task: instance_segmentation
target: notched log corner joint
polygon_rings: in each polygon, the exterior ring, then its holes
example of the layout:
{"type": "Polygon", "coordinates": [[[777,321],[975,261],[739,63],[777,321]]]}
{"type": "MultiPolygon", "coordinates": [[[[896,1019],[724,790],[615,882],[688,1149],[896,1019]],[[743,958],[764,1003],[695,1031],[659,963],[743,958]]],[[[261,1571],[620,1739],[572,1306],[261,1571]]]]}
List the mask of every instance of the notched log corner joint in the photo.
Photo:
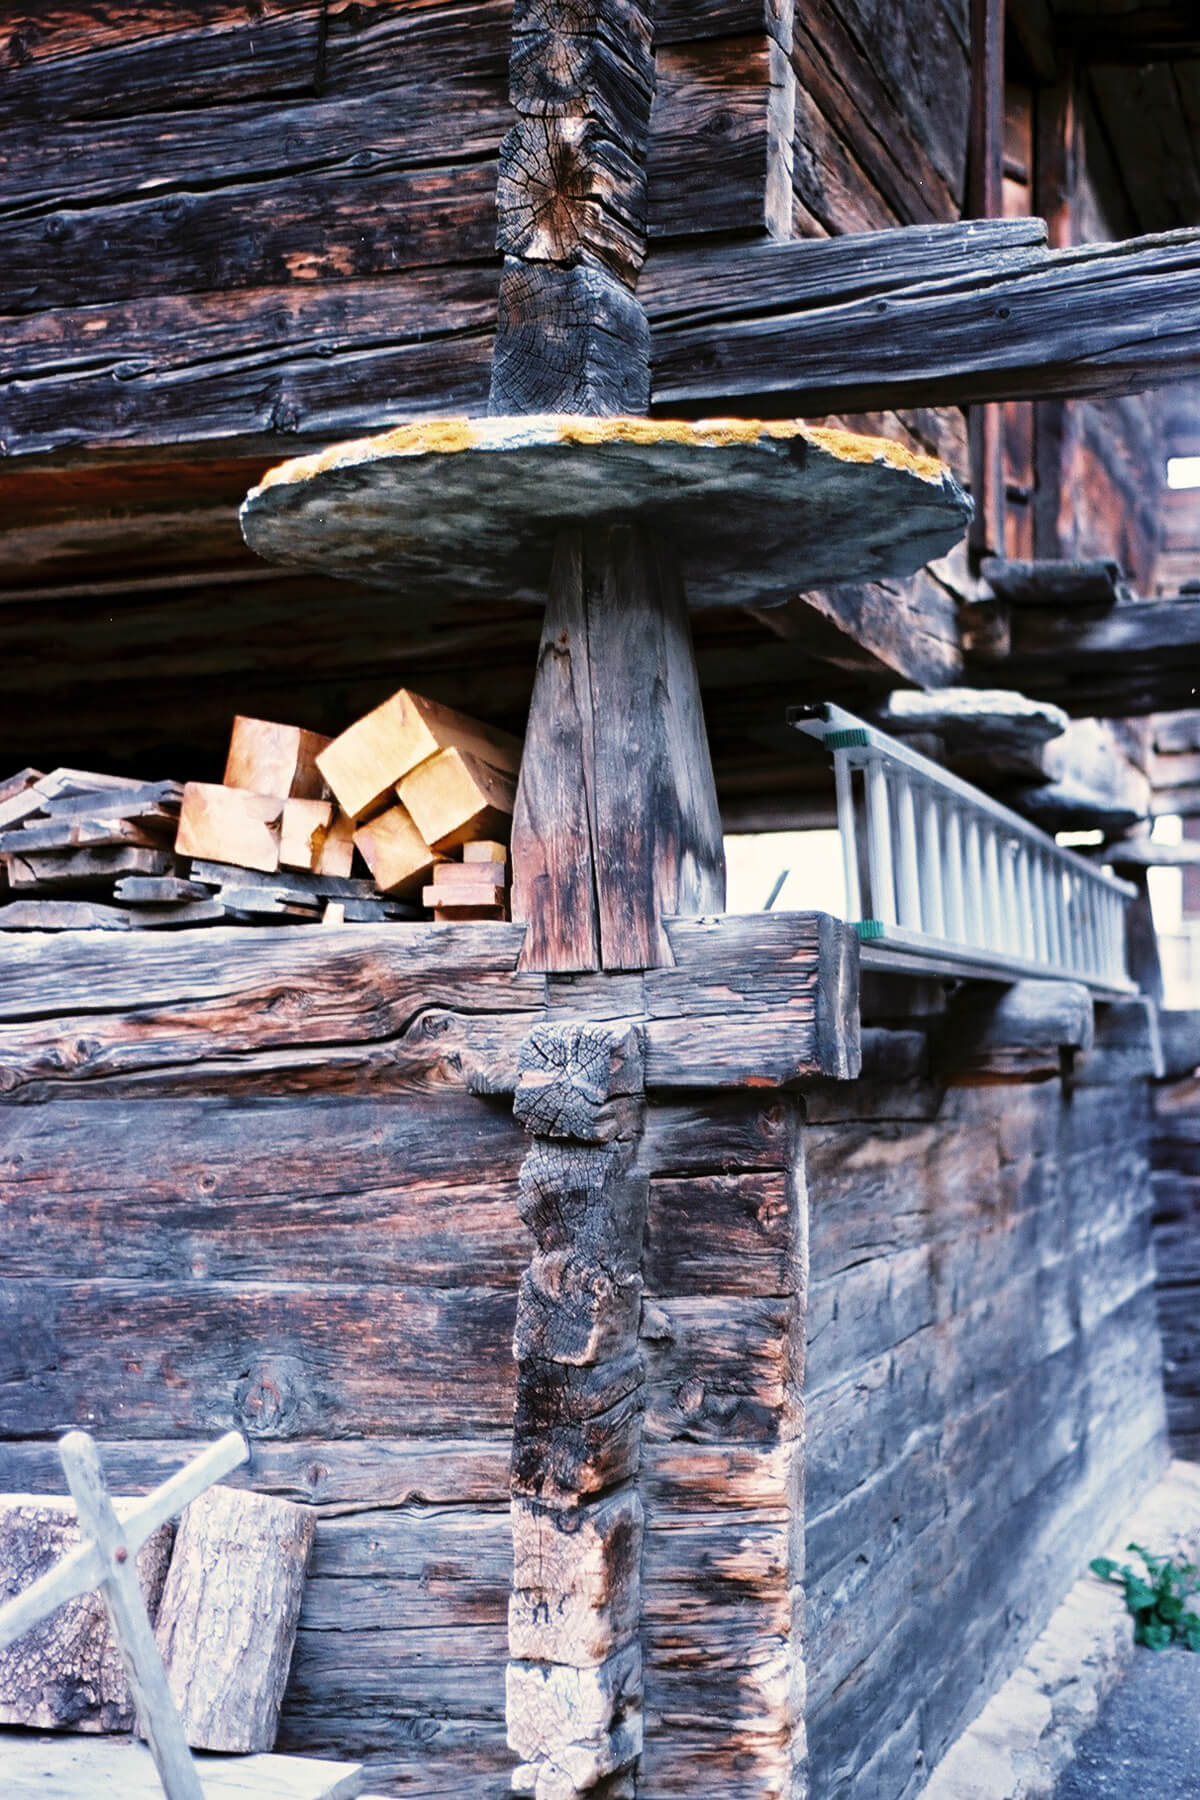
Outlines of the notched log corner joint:
{"type": "Polygon", "coordinates": [[[521,1283],[514,1346],[518,1369],[511,1486],[514,1571],[509,1613],[508,1742],[519,1759],[512,1789],[540,1800],[621,1800],[631,1795],[642,1741],[641,1572],[643,1521],[638,1481],[645,1372],[638,1347],[648,1180],[635,1166],[644,1117],[644,1040],[640,1025],[573,1023],[536,1026],[521,1050],[514,1113],[533,1138],[520,1175],[519,1208],[537,1247],[521,1283]]]}

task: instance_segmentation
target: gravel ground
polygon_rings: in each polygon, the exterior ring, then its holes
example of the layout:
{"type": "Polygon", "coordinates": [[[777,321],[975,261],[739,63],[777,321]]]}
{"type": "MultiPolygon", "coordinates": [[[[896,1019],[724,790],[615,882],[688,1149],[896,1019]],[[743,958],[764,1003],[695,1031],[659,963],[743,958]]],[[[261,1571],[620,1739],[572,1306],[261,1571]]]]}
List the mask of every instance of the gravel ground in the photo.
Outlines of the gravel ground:
{"type": "Polygon", "coordinates": [[[1080,1741],[1075,1761],[1067,1767],[1055,1788],[1053,1800],[1200,1800],[1200,1655],[1176,1647],[1157,1653],[1138,1649],[1131,1672],[1104,1704],[1100,1717],[1080,1741]]]}

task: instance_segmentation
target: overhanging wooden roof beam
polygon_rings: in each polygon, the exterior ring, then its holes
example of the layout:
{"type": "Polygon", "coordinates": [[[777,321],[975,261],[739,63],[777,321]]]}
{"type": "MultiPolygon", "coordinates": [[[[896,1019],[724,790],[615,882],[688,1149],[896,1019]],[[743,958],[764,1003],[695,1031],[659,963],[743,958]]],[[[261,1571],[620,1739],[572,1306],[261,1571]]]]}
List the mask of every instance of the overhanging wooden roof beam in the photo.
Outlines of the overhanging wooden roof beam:
{"type": "MultiPolygon", "coordinates": [[[[938,271],[905,285],[823,304],[813,289],[812,243],[763,244],[742,272],[754,297],[774,291],[774,304],[736,303],[719,257],[710,251],[691,270],[689,320],[671,320],[646,296],[652,327],[652,406],[680,412],[712,408],[715,395],[766,415],[882,410],[912,404],[969,404],[991,400],[1118,395],[1170,382],[1200,371],[1200,230],[1190,230],[1037,254],[1021,269],[996,266],[986,249],[969,275],[948,277],[938,271]]],[[[870,258],[870,239],[862,239],[862,255],[870,258]]]]}
{"type": "Polygon", "coordinates": [[[1182,597],[1118,605],[1098,616],[1089,609],[1014,607],[1009,613],[1007,647],[999,654],[988,654],[986,647],[977,648],[969,660],[970,677],[988,686],[1000,681],[1032,698],[1054,701],[1074,716],[1128,717],[1195,706],[1200,688],[1200,597],[1182,597]]]}

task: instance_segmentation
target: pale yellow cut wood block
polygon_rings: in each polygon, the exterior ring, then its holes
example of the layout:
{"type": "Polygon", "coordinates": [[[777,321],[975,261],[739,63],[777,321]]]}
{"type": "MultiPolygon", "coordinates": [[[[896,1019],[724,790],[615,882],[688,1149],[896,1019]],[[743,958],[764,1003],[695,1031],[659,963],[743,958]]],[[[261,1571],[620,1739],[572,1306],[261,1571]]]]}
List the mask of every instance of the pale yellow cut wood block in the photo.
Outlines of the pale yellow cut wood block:
{"type": "Polygon", "coordinates": [[[407,690],[401,690],[339,735],[318,757],[318,767],[344,810],[357,822],[383,807],[396,784],[419,764],[444,748],[457,747],[515,775],[520,763],[520,740],[407,690]]]}
{"type": "MultiPolygon", "coordinates": [[[[493,886],[504,889],[507,879],[507,864],[503,861],[485,862],[464,860],[463,862],[447,861],[438,866],[436,878],[438,887],[457,890],[464,887],[493,886]]],[[[472,848],[468,843],[463,849],[472,848]]]]}
{"type": "Polygon", "coordinates": [[[436,857],[403,805],[394,805],[354,831],[354,842],[366,861],[380,892],[390,894],[404,894],[418,890],[433,868],[436,857]]]}
{"type": "Polygon", "coordinates": [[[321,798],[326,790],[316,762],[317,755],[331,742],[327,737],[293,726],[238,715],[233,723],[223,785],[281,798],[321,798]]]}
{"type": "Polygon", "coordinates": [[[493,838],[509,830],[515,798],[515,784],[512,778],[454,747],[431,756],[398,783],[397,791],[425,840],[436,849],[447,850],[483,835],[493,838]]]}
{"type": "Polygon", "coordinates": [[[193,782],[184,786],[176,845],[177,854],[272,873],[279,868],[280,830],[283,802],[279,797],[256,794],[240,788],[193,782]]]}
{"type": "Polygon", "coordinates": [[[440,869],[434,885],[423,888],[422,902],[426,907],[443,908],[476,907],[503,907],[505,900],[505,886],[486,883],[472,884],[443,884],[440,869]]]}
{"type": "Polygon", "coordinates": [[[464,863],[496,863],[506,865],[508,854],[506,843],[484,839],[468,841],[463,846],[462,855],[464,863]]]}
{"type": "Polygon", "coordinates": [[[280,866],[319,874],[345,877],[351,874],[354,846],[352,821],[329,801],[290,799],[284,804],[282,819],[280,866]]]}
{"type": "Polygon", "coordinates": [[[308,871],[312,870],[321,845],[332,821],[334,808],[331,801],[307,799],[288,799],[283,806],[280,845],[280,867],[308,871]]]}

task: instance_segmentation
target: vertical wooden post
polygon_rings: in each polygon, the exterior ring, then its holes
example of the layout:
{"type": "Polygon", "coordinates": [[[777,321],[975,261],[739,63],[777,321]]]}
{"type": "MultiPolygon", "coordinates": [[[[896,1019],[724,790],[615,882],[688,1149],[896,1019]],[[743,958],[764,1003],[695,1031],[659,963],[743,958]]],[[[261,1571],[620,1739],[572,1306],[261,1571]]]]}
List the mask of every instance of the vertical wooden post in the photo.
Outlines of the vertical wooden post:
{"type": "Polygon", "coordinates": [[[642,1747],[641,1570],[643,1519],[638,1489],[644,1369],[638,1345],[648,1184],[635,1155],[644,1115],[644,1053],[637,1026],[580,1023],[538,1026],[523,1047],[514,1113],[534,1139],[521,1173],[519,1208],[537,1247],[521,1286],[514,1342],[519,1377],[512,1466],[514,1573],[509,1615],[508,1739],[520,1760],[513,1791],[566,1800],[592,1792],[625,1793],[642,1747]]]}
{"type": "Polygon", "coordinates": [[[493,414],[564,412],[607,414],[646,411],[649,399],[649,328],[632,290],[645,253],[645,163],[654,80],[651,18],[641,0],[515,0],[509,95],[519,117],[501,147],[497,195],[499,248],[504,255],[489,405],[493,414]]]}
{"type": "MultiPolygon", "coordinates": [[[[633,524],[563,530],[557,545],[520,777],[513,836],[513,917],[528,924],[522,968],[554,971],[653,967],[671,963],[663,913],[723,910],[724,866],[719,817],[684,599],[668,550],[633,524]]],[[[505,256],[490,401],[492,412],[645,412],[649,395],[649,331],[632,289],[645,251],[645,159],[654,77],[650,12],[640,0],[516,0],[509,90],[519,119],[501,147],[498,244],[505,256]]]]}
{"type": "MultiPolygon", "coordinates": [[[[971,0],[971,93],[966,216],[978,218],[999,218],[1003,209],[1004,60],[1005,0],[971,0]]],[[[976,506],[967,541],[974,555],[1004,554],[1005,482],[1003,452],[1003,408],[996,403],[969,408],[968,424],[972,490],[976,506]]]]}
{"type": "Polygon", "coordinates": [[[557,545],[513,824],[513,917],[528,922],[521,967],[538,970],[631,969],[669,965],[672,959],[662,915],[724,910],[723,840],[684,599],[669,556],[636,525],[563,531],[557,545]]]}
{"type": "MultiPolygon", "coordinates": [[[[1068,248],[1073,240],[1073,199],[1076,181],[1076,62],[1072,52],[1067,51],[1056,83],[1038,88],[1036,96],[1034,170],[1034,211],[1046,221],[1050,249],[1068,248]]],[[[1059,523],[1067,456],[1068,403],[1059,399],[1034,401],[1034,467],[1033,552],[1038,560],[1056,560],[1064,553],[1059,523]]]]}

